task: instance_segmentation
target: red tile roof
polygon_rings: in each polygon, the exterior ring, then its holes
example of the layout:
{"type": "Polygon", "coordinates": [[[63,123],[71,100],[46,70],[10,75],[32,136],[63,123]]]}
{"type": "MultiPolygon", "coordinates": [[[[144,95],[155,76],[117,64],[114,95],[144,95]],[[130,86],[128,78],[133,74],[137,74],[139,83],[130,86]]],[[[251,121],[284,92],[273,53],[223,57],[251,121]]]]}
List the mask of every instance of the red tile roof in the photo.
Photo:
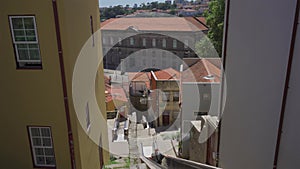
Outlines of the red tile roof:
{"type": "Polygon", "coordinates": [[[204,17],[196,17],[196,19],[206,25],[206,18],[204,17]]]}
{"type": "Polygon", "coordinates": [[[128,79],[129,81],[140,82],[145,82],[147,88],[150,89],[150,83],[151,73],[149,72],[129,72],[128,75],[128,79]]]}
{"type": "Polygon", "coordinates": [[[168,68],[166,69],[154,72],[153,73],[155,76],[157,80],[179,80],[180,78],[180,73],[176,70],[172,68],[168,68]]]}
{"type": "Polygon", "coordinates": [[[211,63],[210,59],[211,60],[216,63],[217,62],[216,59],[211,59],[205,58],[207,59],[198,59],[193,63],[195,64],[190,65],[187,69],[183,71],[182,81],[185,82],[220,82],[221,71],[220,68],[211,63]],[[212,76],[212,78],[209,77],[212,76]]]}
{"type": "Polygon", "coordinates": [[[100,23],[100,27],[106,26],[104,25],[111,23],[109,22],[113,22],[116,18],[110,18],[112,19],[105,20],[105,21],[100,23]]]}
{"type": "Polygon", "coordinates": [[[109,78],[106,76],[104,76],[105,84],[105,102],[109,102],[114,100],[118,100],[121,101],[126,102],[128,101],[124,90],[122,87],[114,85],[109,85],[109,78]]]}
{"type": "Polygon", "coordinates": [[[198,29],[203,30],[208,30],[208,28],[203,22],[198,20],[197,18],[191,17],[183,17],[198,28],[198,29]]]}

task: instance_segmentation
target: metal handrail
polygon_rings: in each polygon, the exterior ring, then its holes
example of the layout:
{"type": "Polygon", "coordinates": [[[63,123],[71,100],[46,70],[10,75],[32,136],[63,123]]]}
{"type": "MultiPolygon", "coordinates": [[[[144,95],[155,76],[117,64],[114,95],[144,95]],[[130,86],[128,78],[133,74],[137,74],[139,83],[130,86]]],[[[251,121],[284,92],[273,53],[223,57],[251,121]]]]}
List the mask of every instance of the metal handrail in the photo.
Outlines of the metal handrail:
{"type": "Polygon", "coordinates": [[[167,156],[164,157],[168,160],[175,161],[175,162],[186,166],[191,168],[204,169],[222,169],[214,166],[211,166],[209,165],[196,162],[193,161],[180,158],[173,157],[165,155],[167,156]]]}

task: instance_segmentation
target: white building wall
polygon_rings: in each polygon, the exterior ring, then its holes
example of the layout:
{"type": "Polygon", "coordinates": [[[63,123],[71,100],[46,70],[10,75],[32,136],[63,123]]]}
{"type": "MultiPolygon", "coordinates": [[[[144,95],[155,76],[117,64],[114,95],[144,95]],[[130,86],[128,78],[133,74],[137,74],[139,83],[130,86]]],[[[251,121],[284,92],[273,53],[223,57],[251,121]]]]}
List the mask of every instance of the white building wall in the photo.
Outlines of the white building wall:
{"type": "MultiPolygon", "coordinates": [[[[282,98],[283,94],[285,77],[291,39],[296,0],[285,1],[277,0],[254,0],[250,1],[246,0],[230,0],[230,5],[228,27],[227,51],[226,56],[225,69],[227,84],[227,97],[223,117],[221,131],[220,154],[220,167],[227,169],[272,169],[273,165],[279,121],[282,98]]],[[[288,130],[293,126],[286,126],[288,130]]],[[[280,156],[281,160],[284,157],[280,156]]]]}
{"type": "MultiPolygon", "coordinates": [[[[300,134],[299,130],[300,108],[299,100],[300,102],[300,77],[298,73],[300,72],[300,27],[298,27],[295,46],[292,65],[291,74],[289,85],[289,89],[287,97],[287,101],[285,115],[283,123],[283,127],[282,131],[281,142],[279,151],[278,164],[278,169],[288,169],[299,168],[300,164],[300,134]]],[[[300,23],[300,20],[297,22],[300,23]]]]}

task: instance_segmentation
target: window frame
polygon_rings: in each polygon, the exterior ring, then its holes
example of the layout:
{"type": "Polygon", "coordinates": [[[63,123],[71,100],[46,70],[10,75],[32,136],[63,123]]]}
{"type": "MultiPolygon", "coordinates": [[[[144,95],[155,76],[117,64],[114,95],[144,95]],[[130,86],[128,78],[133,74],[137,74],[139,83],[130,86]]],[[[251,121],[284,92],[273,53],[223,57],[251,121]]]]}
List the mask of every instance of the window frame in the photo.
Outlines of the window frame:
{"type": "Polygon", "coordinates": [[[166,38],[162,39],[162,47],[165,48],[166,48],[166,39],[164,39],[166,38]]]}
{"type": "Polygon", "coordinates": [[[94,31],[94,28],[93,17],[94,16],[90,15],[90,25],[91,29],[92,43],[92,47],[96,46],[95,45],[94,31]]]}
{"type": "Polygon", "coordinates": [[[132,46],[135,44],[135,41],[133,37],[130,37],[129,39],[131,47],[132,46]]]}
{"type": "Polygon", "coordinates": [[[118,44],[121,45],[122,45],[122,40],[120,36],[118,39],[118,44]]]}
{"type": "Polygon", "coordinates": [[[174,91],[173,94],[173,102],[179,102],[179,98],[180,96],[179,91],[177,92],[178,91],[174,91]]]}
{"type": "Polygon", "coordinates": [[[156,47],[156,39],[154,37],[152,40],[152,47],[156,47]]]}
{"type": "Polygon", "coordinates": [[[114,45],[114,39],[111,35],[110,38],[110,45],[114,45]]]}
{"type": "Polygon", "coordinates": [[[87,101],[86,108],[86,125],[87,129],[86,129],[87,131],[88,133],[91,127],[91,125],[90,112],[89,103],[87,101]]]}
{"type": "MultiPolygon", "coordinates": [[[[56,164],[56,159],[54,147],[52,132],[52,130],[50,126],[37,126],[29,125],[31,126],[27,126],[28,139],[29,139],[31,154],[33,164],[34,168],[56,168],[57,162],[56,164]],[[50,130],[50,134],[48,138],[50,138],[51,144],[51,146],[42,146],[44,145],[39,146],[35,146],[33,145],[33,141],[32,137],[31,128],[38,128],[40,133],[41,135],[41,131],[40,131],[42,128],[46,128],[50,130]],[[35,151],[35,147],[40,148],[52,148],[53,152],[53,155],[51,157],[55,158],[54,159],[55,164],[53,165],[49,165],[45,164],[41,165],[42,164],[37,164],[36,156],[35,151]]],[[[51,155],[45,155],[45,153],[43,157],[46,157],[51,155]]],[[[41,140],[44,137],[40,136],[41,140]]]]}
{"type": "Polygon", "coordinates": [[[102,44],[105,45],[107,44],[106,37],[104,35],[102,38],[102,44]]]}
{"type": "MultiPolygon", "coordinates": [[[[37,28],[36,17],[35,15],[29,15],[31,14],[27,15],[8,15],[8,19],[10,32],[12,41],[13,49],[14,47],[15,60],[17,68],[18,69],[42,69],[42,59],[40,46],[39,41],[39,37],[37,28]],[[19,30],[19,31],[23,30],[24,31],[29,30],[24,27],[24,29],[14,29],[13,24],[13,19],[15,18],[23,18],[21,19],[28,18],[32,18],[33,20],[33,24],[34,28],[31,30],[34,30],[35,35],[34,36],[36,40],[34,41],[26,41],[28,40],[22,41],[16,41],[15,36],[16,38],[14,30],[19,30]],[[39,60],[28,60],[20,59],[20,58],[17,45],[19,45],[20,44],[28,45],[35,44],[37,45],[37,48],[35,48],[38,52],[39,60]],[[22,65],[23,62],[23,64],[30,63],[30,65],[22,65]]],[[[27,52],[29,52],[30,49],[34,49],[28,47],[26,51],[27,52]]],[[[26,38],[26,33],[24,33],[24,34],[26,38]]],[[[24,26],[24,21],[23,24],[24,26]]]]}
{"type": "Polygon", "coordinates": [[[189,42],[188,39],[185,39],[184,42],[184,48],[187,49],[188,47],[189,42]]]}
{"type": "Polygon", "coordinates": [[[177,40],[175,39],[173,39],[172,44],[173,49],[176,49],[177,47],[177,40]]]}
{"type": "Polygon", "coordinates": [[[146,47],[147,42],[146,44],[146,38],[143,38],[142,41],[142,46],[145,47],[146,47]]]}

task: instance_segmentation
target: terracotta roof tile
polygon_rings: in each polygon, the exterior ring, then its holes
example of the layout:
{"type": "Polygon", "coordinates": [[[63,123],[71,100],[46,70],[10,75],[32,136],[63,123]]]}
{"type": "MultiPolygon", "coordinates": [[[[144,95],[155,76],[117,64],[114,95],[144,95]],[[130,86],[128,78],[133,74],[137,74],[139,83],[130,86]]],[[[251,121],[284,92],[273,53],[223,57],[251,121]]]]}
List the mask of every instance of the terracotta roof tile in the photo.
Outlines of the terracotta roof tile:
{"type": "MultiPolygon", "coordinates": [[[[182,81],[185,82],[220,82],[220,78],[221,72],[220,68],[219,68],[210,62],[210,59],[197,59],[197,61],[192,65],[190,65],[190,67],[183,71],[182,81]],[[209,76],[211,75],[214,77],[210,79],[209,76]]],[[[216,60],[214,59],[213,59],[214,61],[216,60]]]]}
{"type": "Polygon", "coordinates": [[[196,17],[196,19],[206,25],[206,18],[204,17],[196,17]]]}
{"type": "Polygon", "coordinates": [[[150,88],[150,83],[151,73],[149,72],[129,72],[128,75],[128,79],[129,81],[140,82],[145,82],[146,85],[149,90],[150,88]]]}
{"type": "Polygon", "coordinates": [[[203,30],[208,30],[208,27],[200,21],[193,17],[183,17],[191,23],[195,25],[198,29],[203,30]]]}
{"type": "Polygon", "coordinates": [[[105,102],[109,102],[113,100],[117,100],[126,102],[128,101],[124,90],[122,87],[109,85],[109,78],[106,76],[104,76],[105,84],[105,102]]]}
{"type": "Polygon", "coordinates": [[[168,68],[166,69],[154,72],[155,76],[156,76],[157,80],[179,80],[180,78],[180,73],[176,70],[172,68],[168,68]]]}
{"type": "Polygon", "coordinates": [[[100,27],[102,27],[106,25],[107,24],[108,24],[116,19],[117,18],[110,18],[112,19],[105,20],[105,21],[100,23],[100,27]]]}

